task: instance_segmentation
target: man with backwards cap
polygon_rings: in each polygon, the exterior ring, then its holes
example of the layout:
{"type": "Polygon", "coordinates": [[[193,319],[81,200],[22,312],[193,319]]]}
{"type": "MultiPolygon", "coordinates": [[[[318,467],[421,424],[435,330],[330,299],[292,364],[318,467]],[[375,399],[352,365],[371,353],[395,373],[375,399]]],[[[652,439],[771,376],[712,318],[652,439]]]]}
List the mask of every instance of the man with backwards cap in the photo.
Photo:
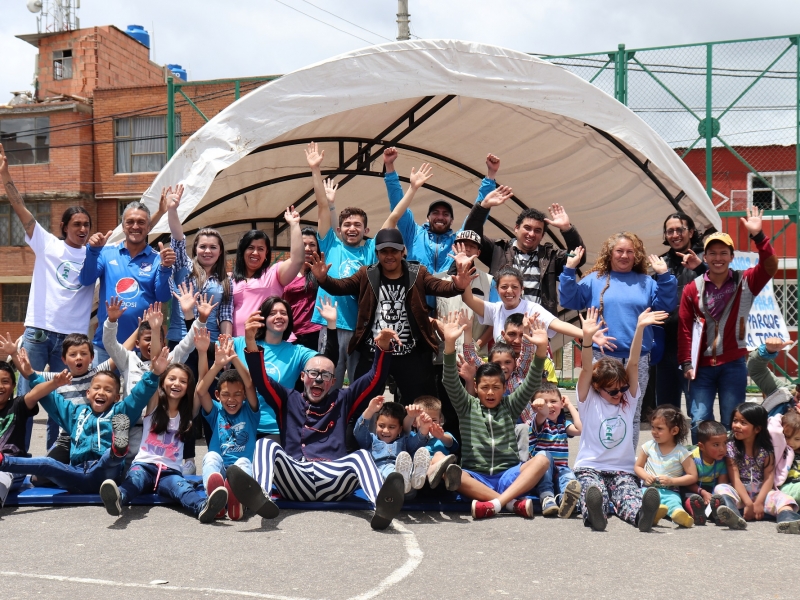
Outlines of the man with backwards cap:
{"type": "Polygon", "coordinates": [[[406,249],[401,231],[384,227],[376,236],[374,244],[379,263],[362,267],[352,276],[341,279],[328,277],[328,266],[316,256],[312,257],[310,264],[321,288],[333,296],[356,295],[358,300],[358,314],[355,331],[347,352],[360,351],[360,360],[356,372],[356,379],[370,370],[374,355],[374,332],[389,328],[397,332],[401,344],[394,349],[390,372],[395,378],[404,404],[408,405],[421,395],[436,395],[432,357],[439,348],[429,318],[425,298],[426,294],[450,297],[460,295],[469,283],[471,276],[466,267],[460,268],[450,281],[443,281],[430,274],[424,265],[403,259],[406,249]]]}
{"type": "Polygon", "coordinates": [[[748,316],[755,298],[777,271],[777,258],[768,238],[762,231],[762,212],[755,207],[750,207],[746,218],[741,218],[758,250],[759,260],[757,265],[740,273],[731,269],[735,248],[731,236],[725,233],[713,233],[706,238],[704,245],[704,258],[709,269],[684,287],[679,309],[678,356],[684,375],[689,381],[689,397],[692,422],[692,438],[696,443],[697,427],[702,420],[713,419],[713,405],[716,394],[720,399],[720,421],[730,430],[733,408],[745,401],[747,378],[747,351],[746,328],[748,316]],[[694,324],[697,320],[704,322],[696,371],[692,366],[692,335],[694,324]]]}

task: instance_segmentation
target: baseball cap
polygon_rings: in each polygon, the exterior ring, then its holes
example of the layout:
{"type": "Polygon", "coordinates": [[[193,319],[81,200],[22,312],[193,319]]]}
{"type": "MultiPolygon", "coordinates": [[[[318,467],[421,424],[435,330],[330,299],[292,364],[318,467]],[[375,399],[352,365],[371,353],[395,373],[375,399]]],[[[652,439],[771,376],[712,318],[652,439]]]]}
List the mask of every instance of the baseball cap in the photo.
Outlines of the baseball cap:
{"type": "Polygon", "coordinates": [[[481,238],[479,234],[474,231],[470,230],[462,230],[457,233],[455,238],[455,242],[464,241],[471,242],[481,247],[481,238]]]}
{"type": "Polygon", "coordinates": [[[732,239],[730,235],[726,233],[720,232],[716,232],[711,234],[705,239],[704,244],[704,251],[711,242],[718,241],[723,243],[730,247],[732,251],[735,251],[735,247],[732,239]]]}
{"type": "Polygon", "coordinates": [[[375,238],[375,250],[378,251],[385,247],[392,248],[402,251],[405,247],[402,235],[398,229],[392,228],[380,229],[375,238]]]}
{"type": "Polygon", "coordinates": [[[436,206],[441,206],[445,207],[449,212],[451,217],[453,217],[454,213],[452,205],[448,202],[442,199],[440,199],[435,201],[430,204],[427,214],[428,216],[433,211],[436,206]]]}

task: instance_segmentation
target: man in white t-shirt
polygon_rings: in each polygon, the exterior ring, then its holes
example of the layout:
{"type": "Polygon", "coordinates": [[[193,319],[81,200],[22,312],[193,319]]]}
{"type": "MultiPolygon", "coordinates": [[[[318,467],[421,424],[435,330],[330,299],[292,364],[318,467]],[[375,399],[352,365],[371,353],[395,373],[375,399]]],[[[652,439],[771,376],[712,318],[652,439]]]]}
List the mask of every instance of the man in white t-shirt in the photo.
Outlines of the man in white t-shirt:
{"type": "MultiPolygon", "coordinates": [[[[91,224],[91,217],[85,209],[79,206],[70,207],[63,214],[59,227],[63,237],[59,239],[40,225],[27,208],[9,173],[9,160],[0,144],[0,177],[12,208],[19,219],[25,232],[25,241],[36,255],[27,308],[22,346],[26,349],[32,368],[41,372],[49,365],[50,371],[59,372],[65,368],[61,357],[63,339],[70,333],[88,333],[93,297],[93,286],[84,286],[77,280],[84,261],[91,224]]],[[[58,425],[49,418],[47,434],[47,449],[54,444],[58,434],[58,425]]],[[[20,377],[18,393],[24,395],[28,390],[28,381],[20,377]]],[[[26,446],[29,445],[32,420],[29,420],[26,446]]]]}

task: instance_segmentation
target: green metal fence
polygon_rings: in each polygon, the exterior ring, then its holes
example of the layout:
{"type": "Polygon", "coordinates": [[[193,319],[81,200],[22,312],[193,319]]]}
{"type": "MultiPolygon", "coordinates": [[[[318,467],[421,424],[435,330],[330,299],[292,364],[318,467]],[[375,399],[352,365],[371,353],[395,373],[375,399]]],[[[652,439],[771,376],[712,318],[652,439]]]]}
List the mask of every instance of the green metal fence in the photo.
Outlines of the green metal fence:
{"type": "MultiPolygon", "coordinates": [[[[772,237],[781,264],[774,281],[776,299],[781,306],[790,331],[797,331],[800,297],[797,275],[800,271],[798,215],[798,192],[800,188],[800,155],[797,151],[800,138],[800,35],[786,36],[648,48],[628,49],[621,43],[616,50],[588,54],[539,57],[561,66],[603,90],[630,108],[659,134],[679,155],[704,185],[708,195],[723,217],[723,228],[741,241],[736,247],[744,249],[750,245],[738,226],[738,219],[750,205],[765,209],[765,232],[772,237]]],[[[797,358],[786,356],[778,369],[797,378],[797,358]]]]}

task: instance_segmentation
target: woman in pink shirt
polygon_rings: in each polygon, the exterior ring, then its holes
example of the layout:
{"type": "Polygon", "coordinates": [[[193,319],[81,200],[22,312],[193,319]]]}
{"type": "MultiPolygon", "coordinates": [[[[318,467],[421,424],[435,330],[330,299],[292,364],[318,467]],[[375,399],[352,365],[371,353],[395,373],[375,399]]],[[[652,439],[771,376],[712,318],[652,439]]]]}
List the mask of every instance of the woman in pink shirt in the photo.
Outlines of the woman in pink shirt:
{"type": "Polygon", "coordinates": [[[265,299],[271,296],[282,296],[285,287],[293,281],[304,264],[303,244],[300,226],[300,216],[291,205],[286,211],[284,217],[290,228],[290,258],[270,266],[271,258],[271,249],[268,236],[263,231],[253,230],[246,233],[239,242],[231,280],[231,286],[233,298],[233,337],[244,336],[246,320],[253,312],[257,312],[265,299]]]}
{"type": "MultiPolygon", "coordinates": [[[[293,281],[286,286],[282,297],[291,304],[294,321],[293,332],[296,337],[294,343],[302,345],[318,352],[320,331],[322,326],[311,321],[315,309],[318,286],[317,281],[305,263],[293,281]]],[[[302,237],[305,261],[310,261],[312,254],[319,253],[316,231],[310,227],[302,228],[302,237]]]]}

